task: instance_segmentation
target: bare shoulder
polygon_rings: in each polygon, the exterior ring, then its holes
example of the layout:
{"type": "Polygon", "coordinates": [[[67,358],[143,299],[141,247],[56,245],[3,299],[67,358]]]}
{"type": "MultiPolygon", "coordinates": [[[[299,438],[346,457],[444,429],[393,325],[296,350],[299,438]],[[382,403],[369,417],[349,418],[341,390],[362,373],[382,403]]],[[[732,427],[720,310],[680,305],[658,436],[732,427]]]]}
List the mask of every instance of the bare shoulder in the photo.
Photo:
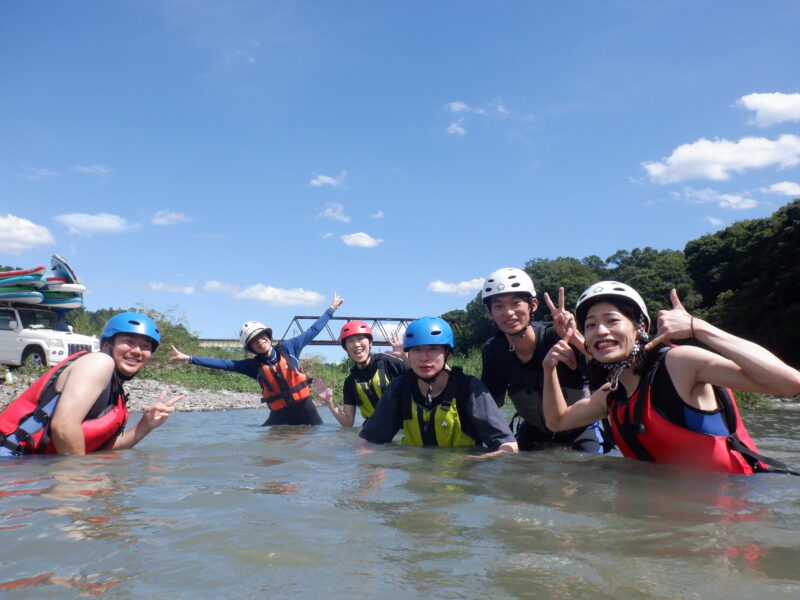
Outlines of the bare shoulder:
{"type": "Polygon", "coordinates": [[[114,370],[114,362],[110,355],[101,352],[94,352],[85,355],[79,358],[66,369],[62,376],[64,381],[75,376],[79,376],[83,378],[90,377],[100,379],[106,379],[110,378],[114,370]]]}

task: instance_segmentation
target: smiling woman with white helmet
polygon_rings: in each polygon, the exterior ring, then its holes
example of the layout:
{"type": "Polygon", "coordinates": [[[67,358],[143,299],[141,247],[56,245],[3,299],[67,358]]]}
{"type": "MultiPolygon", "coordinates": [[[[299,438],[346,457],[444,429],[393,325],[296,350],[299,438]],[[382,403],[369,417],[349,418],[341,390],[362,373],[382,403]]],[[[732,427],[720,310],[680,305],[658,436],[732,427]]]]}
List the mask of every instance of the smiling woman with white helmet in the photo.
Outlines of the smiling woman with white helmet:
{"type": "Polygon", "coordinates": [[[577,326],[584,333],[586,350],[591,353],[595,376],[591,378],[592,396],[568,406],[560,389],[557,367],[564,359],[569,346],[562,340],[552,347],[545,359],[545,413],[548,425],[555,430],[575,427],[608,416],[615,441],[624,455],[642,460],[735,474],[747,474],[769,470],[790,471],[785,465],[761,456],[744,426],[729,388],[790,397],[800,392],[800,374],[761,346],[727,333],[688,313],[681,303],[675,290],[669,294],[673,309],[659,311],[657,336],[648,342],[650,318],[641,296],[627,284],[604,280],[591,286],[580,296],[576,309],[577,326]],[[694,338],[711,350],[689,345],[671,347],[668,341],[694,338]]]}
{"type": "Polygon", "coordinates": [[[272,330],[259,321],[247,321],[240,327],[239,338],[244,350],[256,354],[253,358],[233,361],[208,357],[187,356],[174,347],[170,355],[173,362],[185,363],[243,374],[258,381],[262,389],[262,401],[271,410],[265,425],[320,425],[322,421],[312,400],[308,380],[299,362],[299,356],[304,347],[319,334],[344,300],[334,292],[332,302],[327,311],[304,332],[293,338],[287,339],[274,346],[272,342],[272,330]]]}
{"type": "MultiPolygon", "coordinates": [[[[520,419],[515,433],[521,450],[539,450],[552,443],[567,445],[577,450],[595,453],[607,451],[610,447],[599,423],[556,434],[546,426],[542,406],[543,369],[542,361],[549,350],[561,338],[557,329],[572,316],[563,308],[563,290],[560,291],[559,307],[554,306],[545,293],[545,299],[554,317],[555,323],[533,322],[533,316],[538,304],[533,281],[525,271],[515,268],[503,268],[492,273],[485,279],[481,294],[488,314],[497,328],[497,333],[483,344],[481,379],[489,389],[498,406],[503,406],[507,393],[520,419]]],[[[571,349],[569,364],[562,364],[559,368],[560,379],[564,394],[570,404],[589,395],[580,367],[585,363],[581,354],[571,349]]],[[[582,338],[577,336],[571,341],[575,347],[582,347],[582,338]]]]}

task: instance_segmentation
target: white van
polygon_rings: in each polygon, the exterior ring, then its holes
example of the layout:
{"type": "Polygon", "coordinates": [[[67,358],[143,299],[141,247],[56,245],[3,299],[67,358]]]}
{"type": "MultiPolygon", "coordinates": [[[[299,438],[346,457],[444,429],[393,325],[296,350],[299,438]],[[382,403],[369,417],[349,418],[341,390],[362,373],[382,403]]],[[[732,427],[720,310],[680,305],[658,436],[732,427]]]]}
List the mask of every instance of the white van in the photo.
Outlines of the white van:
{"type": "Polygon", "coordinates": [[[53,366],[68,356],[82,350],[99,351],[100,345],[98,338],[74,333],[68,325],[54,311],[29,305],[22,306],[9,303],[0,303],[0,364],[15,365],[53,366]]]}

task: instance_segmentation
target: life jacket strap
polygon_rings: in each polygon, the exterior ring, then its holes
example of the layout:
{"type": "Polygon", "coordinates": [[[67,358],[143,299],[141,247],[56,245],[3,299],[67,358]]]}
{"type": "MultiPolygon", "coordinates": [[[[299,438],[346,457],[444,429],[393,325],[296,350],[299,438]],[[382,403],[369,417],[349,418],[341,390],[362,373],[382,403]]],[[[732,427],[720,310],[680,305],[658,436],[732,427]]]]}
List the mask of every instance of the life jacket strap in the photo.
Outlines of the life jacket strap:
{"type": "Polygon", "coordinates": [[[800,476],[800,472],[798,472],[779,460],[764,456],[745,445],[736,433],[732,433],[726,438],[731,448],[741,454],[751,467],[757,472],[764,472],[788,474],[796,476],[800,476]],[[768,465],[771,468],[765,468],[764,465],[768,465]]]}
{"type": "Polygon", "coordinates": [[[15,455],[22,453],[24,453],[24,448],[20,444],[9,439],[10,435],[16,435],[13,433],[8,436],[4,434],[0,434],[0,446],[8,449],[15,455]]]}

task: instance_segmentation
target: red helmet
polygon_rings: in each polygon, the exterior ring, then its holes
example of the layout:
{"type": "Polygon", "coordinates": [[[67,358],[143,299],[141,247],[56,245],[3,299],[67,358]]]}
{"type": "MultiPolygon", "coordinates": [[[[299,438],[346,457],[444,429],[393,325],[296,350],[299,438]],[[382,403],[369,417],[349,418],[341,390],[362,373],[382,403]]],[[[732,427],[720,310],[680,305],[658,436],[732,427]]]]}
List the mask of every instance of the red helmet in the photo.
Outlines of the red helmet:
{"type": "Polygon", "coordinates": [[[373,338],[373,334],[371,328],[365,322],[356,320],[347,322],[342,328],[340,332],[339,341],[344,349],[346,339],[355,335],[366,335],[372,342],[373,338]]]}

